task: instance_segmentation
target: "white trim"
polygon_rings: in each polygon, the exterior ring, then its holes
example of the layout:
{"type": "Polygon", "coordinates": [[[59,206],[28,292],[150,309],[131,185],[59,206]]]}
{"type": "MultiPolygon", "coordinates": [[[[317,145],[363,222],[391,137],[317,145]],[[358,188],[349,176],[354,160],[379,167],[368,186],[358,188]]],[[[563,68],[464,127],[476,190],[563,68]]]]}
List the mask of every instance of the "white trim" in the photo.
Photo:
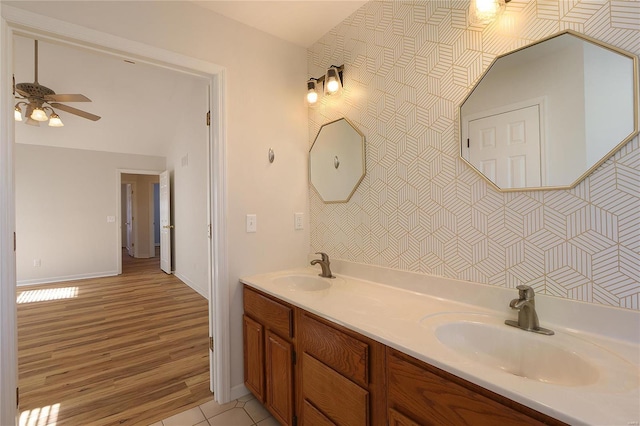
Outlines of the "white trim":
{"type": "MultiPolygon", "coordinates": [[[[9,112],[13,107],[10,91],[12,62],[11,40],[14,34],[33,34],[43,39],[52,38],[82,47],[125,56],[140,61],[204,77],[211,80],[212,125],[210,129],[211,153],[210,166],[212,179],[211,184],[211,221],[213,229],[213,237],[211,241],[212,256],[209,260],[212,272],[209,321],[216,347],[212,361],[214,399],[220,403],[229,402],[231,394],[229,292],[227,251],[226,216],[227,185],[226,180],[226,118],[223,110],[226,106],[225,69],[218,65],[152,46],[2,4],[3,28],[0,71],[2,84],[0,90],[3,100],[0,115],[0,135],[1,141],[0,160],[1,172],[10,175],[0,181],[0,197],[4,208],[0,213],[0,235],[2,243],[8,246],[14,227],[15,203],[13,197],[13,123],[8,123],[9,112]]],[[[0,345],[3,349],[0,358],[0,424],[12,425],[15,412],[15,384],[17,380],[15,301],[15,254],[7,252],[8,247],[0,246],[2,283],[0,290],[0,304],[5,303],[7,307],[1,306],[1,324],[0,345]]]]}
{"type": "Polygon", "coordinates": [[[250,393],[248,389],[244,384],[234,386],[231,390],[231,399],[234,400],[242,397],[250,393]]]}
{"type": "Polygon", "coordinates": [[[149,189],[148,187],[149,195],[149,257],[154,259],[155,255],[155,201],[156,203],[154,188],[155,182],[149,182],[149,189]]]}
{"type": "Polygon", "coordinates": [[[194,282],[185,276],[178,272],[174,271],[173,270],[173,275],[181,281],[199,294],[206,299],[209,300],[209,297],[206,291],[202,289],[197,287],[194,282]]]}
{"type": "Polygon", "coordinates": [[[210,138],[210,159],[211,187],[210,218],[212,226],[211,253],[209,257],[213,262],[211,266],[209,316],[211,329],[215,347],[211,361],[211,371],[213,388],[215,400],[222,404],[232,400],[231,381],[230,323],[229,304],[228,248],[226,219],[227,215],[227,184],[226,129],[226,71],[223,69],[214,76],[210,92],[211,115],[210,138]]]}
{"type": "MultiPolygon", "coordinates": [[[[128,169],[116,169],[116,203],[117,221],[118,225],[116,228],[117,234],[116,261],[118,275],[122,274],[122,209],[121,201],[122,199],[122,184],[130,183],[135,186],[137,182],[131,181],[122,181],[122,174],[151,175],[159,175],[164,171],[128,169]]],[[[138,247],[137,228],[134,223],[134,255],[138,256],[137,247],[138,247]]],[[[137,214],[137,203],[133,202],[134,213],[133,211],[134,218],[137,214]]],[[[134,190],[134,197],[136,192],[134,190]]]]}
{"type": "Polygon", "coordinates": [[[25,280],[21,280],[17,281],[17,286],[26,286],[52,283],[68,281],[72,281],[86,279],[109,277],[118,275],[117,270],[112,271],[98,272],[92,273],[71,275],[67,276],[62,276],[46,278],[42,278],[25,280]]]}
{"type": "MultiPolygon", "coordinates": [[[[14,123],[9,120],[9,112],[13,107],[13,98],[10,91],[12,51],[12,36],[7,23],[4,19],[0,18],[0,83],[0,151],[0,205],[5,207],[0,208],[0,349],[0,408],[0,425],[11,425],[17,423],[16,400],[16,391],[18,378],[17,357],[16,282],[16,272],[15,253],[13,245],[15,226],[14,172],[13,168],[14,158],[13,146],[14,134],[14,123]]],[[[8,8],[0,3],[0,12],[4,12],[8,8]]]]}

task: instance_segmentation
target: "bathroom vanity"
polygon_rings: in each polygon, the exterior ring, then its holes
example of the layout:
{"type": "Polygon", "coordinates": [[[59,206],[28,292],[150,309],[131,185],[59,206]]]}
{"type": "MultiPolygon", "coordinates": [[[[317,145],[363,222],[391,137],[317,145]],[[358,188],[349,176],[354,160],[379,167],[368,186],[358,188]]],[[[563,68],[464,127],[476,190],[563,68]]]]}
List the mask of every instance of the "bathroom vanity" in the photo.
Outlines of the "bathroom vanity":
{"type": "MultiPolygon", "coordinates": [[[[541,352],[532,354],[531,365],[515,370],[503,359],[497,368],[492,357],[483,358],[482,347],[471,349],[478,352],[477,359],[460,342],[473,335],[479,338],[478,346],[496,336],[492,346],[499,348],[503,341],[524,336],[526,346],[531,333],[504,325],[504,319],[512,318],[506,297],[518,295],[516,289],[487,289],[491,294],[470,296],[477,304],[456,296],[465,294],[463,282],[446,283],[444,294],[431,295],[412,291],[406,277],[400,277],[401,287],[395,287],[338,274],[336,279],[318,277],[316,267],[243,278],[244,307],[245,385],[283,425],[386,425],[463,424],[625,424],[638,418],[638,366],[627,358],[637,356],[637,346],[629,345],[602,347],[608,342],[600,341],[590,349],[584,341],[557,328],[556,336],[536,336],[540,344],[541,352]],[[558,364],[544,357],[550,348],[563,349],[565,345],[578,346],[576,351],[555,352],[550,355],[558,358],[558,364]],[[613,373],[601,369],[605,365],[615,365],[613,373]],[[504,313],[494,311],[496,306],[505,306],[504,313]],[[450,336],[463,336],[452,341],[450,336]]],[[[546,326],[544,307],[539,321],[546,326]]]]}

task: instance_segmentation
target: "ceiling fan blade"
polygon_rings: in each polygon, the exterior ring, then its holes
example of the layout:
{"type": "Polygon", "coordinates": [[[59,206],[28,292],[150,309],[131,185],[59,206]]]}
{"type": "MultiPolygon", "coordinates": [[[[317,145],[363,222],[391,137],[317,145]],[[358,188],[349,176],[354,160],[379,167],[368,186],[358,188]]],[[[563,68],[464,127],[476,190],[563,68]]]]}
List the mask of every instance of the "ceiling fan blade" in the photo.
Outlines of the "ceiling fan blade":
{"type": "Polygon", "coordinates": [[[73,107],[58,103],[50,103],[51,106],[58,109],[90,120],[95,121],[99,120],[102,117],[83,111],[73,107]]]}
{"type": "Polygon", "coordinates": [[[28,98],[29,94],[29,93],[17,88],[18,87],[14,87],[15,91],[16,92],[25,98],[28,98]]]}
{"type": "Polygon", "coordinates": [[[81,94],[54,94],[50,95],[45,95],[44,98],[46,101],[61,102],[92,102],[89,98],[81,94]]]}

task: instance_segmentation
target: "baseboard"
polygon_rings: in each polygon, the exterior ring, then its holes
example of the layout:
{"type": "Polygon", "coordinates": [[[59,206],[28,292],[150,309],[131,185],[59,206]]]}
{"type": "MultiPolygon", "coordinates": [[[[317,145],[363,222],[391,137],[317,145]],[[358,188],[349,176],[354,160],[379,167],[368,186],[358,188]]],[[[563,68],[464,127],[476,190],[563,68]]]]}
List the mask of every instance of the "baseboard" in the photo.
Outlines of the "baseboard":
{"type": "Polygon", "coordinates": [[[73,281],[85,279],[98,278],[114,276],[118,275],[117,271],[106,271],[96,273],[82,274],[65,276],[53,277],[47,277],[34,279],[22,280],[17,280],[17,286],[26,286],[43,284],[60,282],[69,281],[73,281]]]}
{"type": "Polygon", "coordinates": [[[248,389],[244,384],[240,384],[231,388],[230,396],[230,400],[232,401],[244,396],[250,393],[248,389]]]}
{"type": "Polygon", "coordinates": [[[186,284],[191,288],[198,293],[203,297],[208,300],[209,300],[208,290],[207,292],[206,289],[202,289],[198,287],[195,283],[183,275],[176,271],[173,271],[173,274],[179,279],[186,284]]]}

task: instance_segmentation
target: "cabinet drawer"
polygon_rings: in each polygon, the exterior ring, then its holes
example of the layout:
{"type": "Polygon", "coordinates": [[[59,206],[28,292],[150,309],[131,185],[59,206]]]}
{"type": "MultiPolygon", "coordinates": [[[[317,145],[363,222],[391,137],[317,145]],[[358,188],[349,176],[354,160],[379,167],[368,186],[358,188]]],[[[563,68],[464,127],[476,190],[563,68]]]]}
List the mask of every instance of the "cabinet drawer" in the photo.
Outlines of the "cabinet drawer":
{"type": "Polygon", "coordinates": [[[284,337],[293,338],[293,332],[292,322],[293,318],[293,312],[291,308],[257,292],[245,286],[243,291],[244,303],[244,309],[245,313],[267,327],[278,333],[284,337]]]}
{"type": "Polygon", "coordinates": [[[309,355],[305,352],[302,357],[302,398],[312,404],[327,419],[339,426],[364,426],[369,424],[369,392],[360,387],[309,355]]]}
{"type": "Polygon", "coordinates": [[[410,425],[416,422],[420,424],[453,425],[467,424],[472,425],[543,425],[541,422],[456,382],[453,375],[451,379],[443,377],[449,374],[391,349],[387,353],[388,395],[391,424],[410,425]],[[397,411],[402,411],[415,420],[411,420],[397,411]]]}
{"type": "Polygon", "coordinates": [[[310,426],[337,426],[326,417],[314,407],[306,399],[303,403],[302,413],[303,425],[310,426]]]}
{"type": "Polygon", "coordinates": [[[370,350],[369,345],[331,326],[325,324],[304,313],[302,321],[299,338],[304,352],[311,355],[336,371],[365,388],[369,386],[369,364],[370,350]]]}

